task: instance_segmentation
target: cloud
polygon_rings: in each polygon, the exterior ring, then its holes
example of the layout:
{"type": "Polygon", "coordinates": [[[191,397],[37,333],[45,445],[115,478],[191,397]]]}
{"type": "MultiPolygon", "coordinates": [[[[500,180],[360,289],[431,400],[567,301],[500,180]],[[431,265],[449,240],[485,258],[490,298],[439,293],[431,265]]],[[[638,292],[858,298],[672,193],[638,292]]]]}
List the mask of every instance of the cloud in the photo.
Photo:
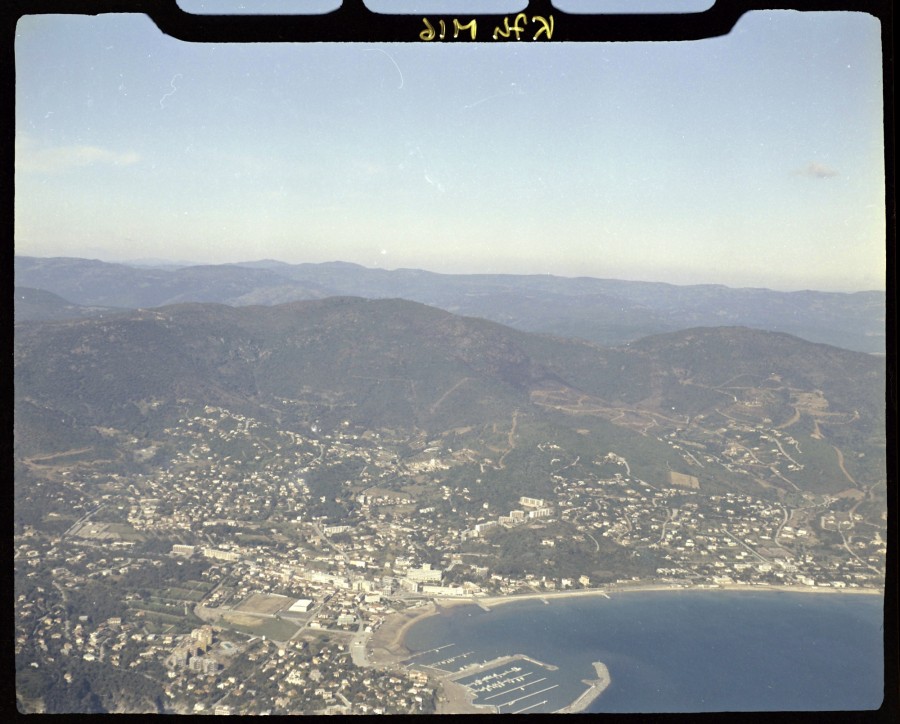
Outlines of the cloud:
{"type": "Polygon", "coordinates": [[[134,151],[120,152],[89,145],[78,145],[47,147],[41,147],[28,137],[21,137],[16,140],[16,155],[15,168],[19,172],[56,173],[71,169],[97,165],[124,166],[135,164],[140,160],[140,156],[134,151]]]}
{"type": "Polygon", "coordinates": [[[837,176],[838,172],[835,170],[818,162],[812,161],[803,168],[795,172],[796,174],[811,178],[823,179],[837,176]]]}

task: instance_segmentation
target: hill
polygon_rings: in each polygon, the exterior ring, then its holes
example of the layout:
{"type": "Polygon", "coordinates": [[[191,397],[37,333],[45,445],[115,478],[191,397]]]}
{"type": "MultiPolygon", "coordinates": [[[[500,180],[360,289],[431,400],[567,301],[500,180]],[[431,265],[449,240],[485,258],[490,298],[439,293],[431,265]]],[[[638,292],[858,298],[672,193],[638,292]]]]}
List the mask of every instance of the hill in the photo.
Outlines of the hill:
{"type": "Polygon", "coordinates": [[[139,308],[186,302],[213,302],[237,306],[280,303],[349,295],[373,299],[400,298],[415,301],[458,314],[489,319],[520,330],[575,337],[605,345],[621,344],[652,334],[676,331],[687,327],[735,325],[788,333],[805,339],[859,351],[880,353],[884,351],[885,293],[872,291],[849,294],[810,291],[780,292],[763,289],[734,289],[717,285],[674,286],[670,284],[587,278],[566,278],[547,275],[448,275],[410,269],[382,270],[347,263],[299,264],[265,261],[242,264],[146,267],[70,258],[15,257],[16,283],[52,292],[79,305],[139,308]]]}
{"type": "Polygon", "coordinates": [[[74,318],[94,316],[122,311],[110,307],[84,306],[71,303],[56,294],[40,289],[16,286],[14,290],[14,318],[16,322],[25,321],[74,318]]]}
{"type": "Polygon", "coordinates": [[[665,480],[670,471],[697,478],[707,488],[829,491],[875,483],[884,475],[884,368],[877,358],[774,333],[738,328],[693,329],[649,338],[612,350],[576,340],[523,333],[486,320],[463,317],[413,302],[340,297],[274,306],[231,307],[211,304],[185,304],[94,319],[17,325],[15,341],[16,444],[22,456],[78,447],[100,427],[150,439],[175,417],[211,405],[248,413],[283,429],[334,428],[344,423],[396,431],[399,438],[443,436],[506,469],[507,483],[528,467],[527,446],[558,437],[590,457],[612,449],[630,460],[644,479],[665,480]],[[794,440],[785,460],[768,440],[783,434],[794,440]],[[44,427],[49,419],[57,428],[51,436],[44,427]]]}

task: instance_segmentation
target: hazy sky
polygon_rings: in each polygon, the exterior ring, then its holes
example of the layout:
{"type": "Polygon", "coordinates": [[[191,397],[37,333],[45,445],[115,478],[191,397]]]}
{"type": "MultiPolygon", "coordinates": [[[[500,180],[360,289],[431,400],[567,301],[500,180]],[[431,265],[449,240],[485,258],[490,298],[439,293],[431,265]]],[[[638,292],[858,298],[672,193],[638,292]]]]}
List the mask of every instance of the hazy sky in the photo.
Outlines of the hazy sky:
{"type": "Polygon", "coordinates": [[[726,37],[687,43],[349,44],[206,45],[170,40],[142,15],[25,16],[16,29],[16,253],[41,256],[68,255],[114,260],[151,258],[218,263],[273,258],[289,262],[343,260],[387,268],[416,267],[441,272],[545,273],[793,289],[858,290],[884,287],[885,233],[880,25],[866,13],[808,13],[752,12],[726,37]]]}

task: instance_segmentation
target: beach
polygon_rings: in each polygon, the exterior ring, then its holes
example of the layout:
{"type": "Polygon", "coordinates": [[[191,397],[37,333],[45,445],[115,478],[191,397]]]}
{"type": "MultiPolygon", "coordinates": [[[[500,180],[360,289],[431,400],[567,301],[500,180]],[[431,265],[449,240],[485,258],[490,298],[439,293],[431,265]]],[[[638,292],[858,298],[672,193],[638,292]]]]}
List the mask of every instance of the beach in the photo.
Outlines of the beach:
{"type": "Polygon", "coordinates": [[[372,635],[368,642],[368,659],[374,666],[385,667],[398,666],[404,660],[409,657],[411,652],[405,647],[405,636],[413,625],[426,618],[440,614],[442,610],[462,605],[470,605],[475,602],[470,598],[456,598],[439,601],[430,600],[426,603],[389,615],[381,626],[372,635]]]}
{"type": "Polygon", "coordinates": [[[505,595],[460,599],[459,601],[475,604],[487,609],[517,601],[565,599],[582,597],[599,596],[608,598],[612,595],[627,593],[645,593],[657,591],[672,592],[691,592],[702,591],[706,592],[725,591],[751,592],[755,591],[841,595],[845,594],[858,595],[884,595],[883,589],[861,588],[848,588],[842,589],[820,586],[791,586],[724,584],[701,587],[688,587],[677,585],[645,584],[621,585],[602,588],[505,595]]]}
{"type": "MultiPolygon", "coordinates": [[[[433,601],[390,615],[368,641],[368,660],[370,664],[379,668],[405,668],[402,663],[412,654],[405,646],[405,637],[410,628],[417,623],[431,616],[438,615],[444,609],[462,605],[470,605],[474,602],[470,598],[442,601],[439,605],[433,601]]],[[[492,709],[472,705],[473,694],[469,689],[453,681],[447,676],[437,677],[436,710],[437,714],[484,714],[492,709]]]]}

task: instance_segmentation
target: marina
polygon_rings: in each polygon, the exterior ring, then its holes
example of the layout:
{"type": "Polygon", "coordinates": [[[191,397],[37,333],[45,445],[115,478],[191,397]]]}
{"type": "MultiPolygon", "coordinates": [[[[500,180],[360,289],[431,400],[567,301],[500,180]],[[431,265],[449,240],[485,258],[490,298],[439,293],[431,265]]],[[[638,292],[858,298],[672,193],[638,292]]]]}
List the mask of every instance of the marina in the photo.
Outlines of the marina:
{"type": "Polygon", "coordinates": [[[556,665],[546,663],[520,653],[498,656],[488,660],[476,661],[472,659],[474,651],[455,652],[456,644],[447,644],[430,650],[414,653],[403,662],[407,667],[416,668],[464,687],[471,705],[495,713],[549,713],[563,711],[583,711],[609,684],[609,676],[603,664],[595,664],[599,679],[595,681],[583,680],[588,689],[573,693],[572,685],[556,665]]]}

